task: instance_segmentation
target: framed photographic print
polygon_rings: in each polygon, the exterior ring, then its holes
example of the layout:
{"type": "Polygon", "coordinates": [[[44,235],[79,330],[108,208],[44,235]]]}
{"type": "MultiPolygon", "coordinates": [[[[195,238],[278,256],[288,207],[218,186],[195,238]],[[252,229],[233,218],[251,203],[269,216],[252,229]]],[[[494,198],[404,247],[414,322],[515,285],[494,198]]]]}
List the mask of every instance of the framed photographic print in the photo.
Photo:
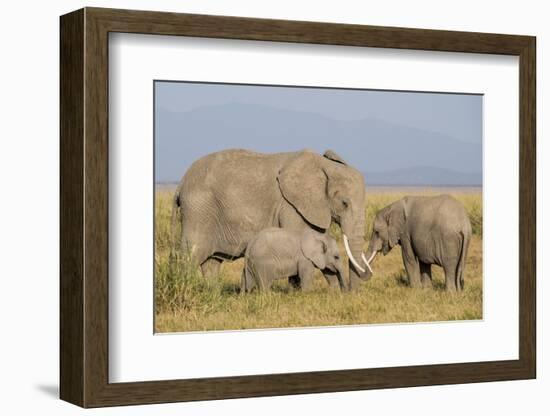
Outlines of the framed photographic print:
{"type": "Polygon", "coordinates": [[[535,378],[536,374],[535,289],[535,182],[535,37],[90,8],[61,16],[61,366],[61,399],[86,407],[296,394],[535,378]]]}

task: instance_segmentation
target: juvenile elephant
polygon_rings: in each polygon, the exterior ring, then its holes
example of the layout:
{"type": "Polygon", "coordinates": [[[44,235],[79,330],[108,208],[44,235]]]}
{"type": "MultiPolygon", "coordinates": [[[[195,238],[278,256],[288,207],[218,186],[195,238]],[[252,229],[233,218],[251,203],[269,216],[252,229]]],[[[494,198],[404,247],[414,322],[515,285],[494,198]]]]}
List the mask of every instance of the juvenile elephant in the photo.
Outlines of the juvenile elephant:
{"type": "Polygon", "coordinates": [[[431,264],[440,265],[444,269],[446,291],[463,290],[464,284],[463,276],[466,262],[467,252],[471,236],[471,225],[467,214],[463,206],[455,199],[448,195],[432,196],[408,196],[395,202],[379,211],[374,220],[373,229],[367,253],[369,264],[373,261],[377,252],[381,251],[385,256],[397,243],[401,246],[404,265],[409,278],[411,287],[432,287],[431,264]]]}
{"type": "Polygon", "coordinates": [[[241,281],[241,292],[247,292],[256,287],[262,291],[270,289],[274,280],[297,276],[300,280],[302,290],[306,291],[311,288],[315,268],[336,275],[341,289],[345,291],[346,287],[343,278],[343,265],[336,241],[327,234],[322,234],[312,230],[306,230],[302,232],[272,227],[263,230],[250,241],[245,253],[245,264],[241,281]]]}

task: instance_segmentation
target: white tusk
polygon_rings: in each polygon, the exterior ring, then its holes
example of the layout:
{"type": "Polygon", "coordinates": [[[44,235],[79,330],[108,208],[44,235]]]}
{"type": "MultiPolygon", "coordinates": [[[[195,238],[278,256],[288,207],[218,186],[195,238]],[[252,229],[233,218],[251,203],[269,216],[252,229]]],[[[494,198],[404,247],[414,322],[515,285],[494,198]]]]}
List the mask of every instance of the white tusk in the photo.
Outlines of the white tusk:
{"type": "Polygon", "coordinates": [[[344,233],[343,235],[343,238],[346,251],[347,254],[350,260],[355,267],[362,273],[366,272],[365,271],[357,262],[354,258],[352,254],[349,246],[349,242],[347,237],[344,233]]]}
{"type": "Polygon", "coordinates": [[[363,252],[361,255],[364,262],[371,273],[374,274],[372,269],[363,252]]]}
{"type": "Polygon", "coordinates": [[[375,250],[371,256],[368,261],[369,263],[370,264],[373,260],[377,253],[375,250]]]}

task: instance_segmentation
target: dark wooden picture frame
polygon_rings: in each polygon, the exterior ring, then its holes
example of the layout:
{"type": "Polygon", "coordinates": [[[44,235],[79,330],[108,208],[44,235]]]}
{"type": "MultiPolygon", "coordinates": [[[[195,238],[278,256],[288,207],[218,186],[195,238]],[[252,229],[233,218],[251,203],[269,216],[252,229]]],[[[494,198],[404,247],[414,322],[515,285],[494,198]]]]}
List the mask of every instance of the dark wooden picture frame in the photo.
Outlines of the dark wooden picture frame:
{"type": "Polygon", "coordinates": [[[382,27],[139,11],[87,8],[62,16],[60,20],[60,109],[61,115],[60,194],[60,395],[62,399],[83,407],[90,407],[345,391],[416,386],[526,379],[536,378],[536,206],[535,85],[536,41],[534,37],[522,36],[382,27]],[[520,173],[519,200],[519,359],[515,360],[298,373],[123,383],[108,383],[108,112],[108,34],[114,32],[320,44],[509,55],[519,56],[520,75],[519,136],[520,173]]]}

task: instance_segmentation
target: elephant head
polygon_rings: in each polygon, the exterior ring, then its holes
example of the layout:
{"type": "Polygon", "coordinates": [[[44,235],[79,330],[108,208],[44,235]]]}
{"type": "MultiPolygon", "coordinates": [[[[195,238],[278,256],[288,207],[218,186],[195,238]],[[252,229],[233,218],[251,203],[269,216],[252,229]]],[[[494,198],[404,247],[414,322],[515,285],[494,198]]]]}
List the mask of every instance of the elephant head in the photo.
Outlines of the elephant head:
{"type": "Polygon", "coordinates": [[[367,253],[367,261],[370,265],[377,253],[381,251],[385,255],[396,245],[400,243],[401,235],[407,219],[406,201],[403,199],[389,205],[378,212],[375,217],[371,236],[367,253]]]}
{"type": "Polygon", "coordinates": [[[369,267],[360,261],[365,258],[362,250],[364,239],[366,196],[364,177],[358,170],[348,165],[337,155],[333,151],[328,151],[322,156],[309,151],[304,151],[296,154],[280,171],[277,179],[283,196],[312,228],[323,232],[328,229],[332,220],[340,226],[347,254],[350,261],[349,268],[350,272],[349,277],[350,284],[353,288],[358,277],[367,280],[371,275],[369,267]]]}
{"type": "Polygon", "coordinates": [[[300,244],[303,255],[313,263],[318,269],[327,271],[336,274],[341,290],[346,290],[346,285],[343,277],[344,273],[344,269],[337,243],[334,239],[327,234],[323,234],[312,231],[308,231],[302,235],[300,244]]]}

